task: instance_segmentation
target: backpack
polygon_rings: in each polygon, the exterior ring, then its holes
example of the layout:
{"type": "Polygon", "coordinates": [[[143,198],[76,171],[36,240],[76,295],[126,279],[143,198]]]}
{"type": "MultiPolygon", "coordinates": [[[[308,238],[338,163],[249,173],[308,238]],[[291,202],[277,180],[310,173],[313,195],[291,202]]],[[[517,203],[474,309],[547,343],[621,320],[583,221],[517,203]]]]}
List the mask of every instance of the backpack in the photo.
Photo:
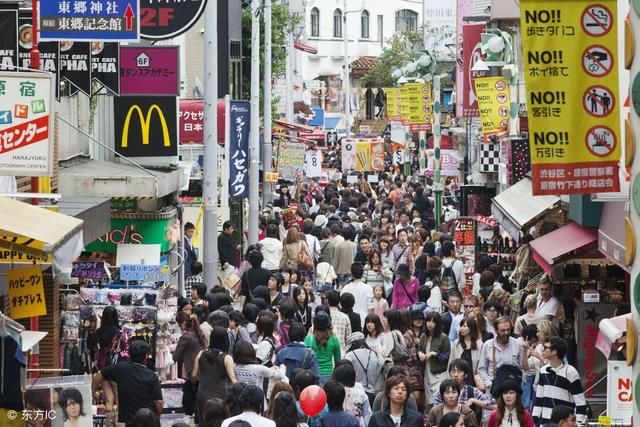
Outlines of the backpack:
{"type": "MultiPolygon", "coordinates": [[[[500,389],[505,382],[509,380],[514,382],[517,384],[522,384],[523,374],[521,369],[519,366],[508,364],[504,364],[496,369],[496,357],[495,342],[492,343],[493,349],[493,360],[494,380],[491,386],[490,393],[497,399],[500,394],[500,389]]],[[[526,355],[522,356],[526,358],[526,355]]]]}
{"type": "Polygon", "coordinates": [[[444,289],[448,290],[457,288],[458,282],[452,267],[453,267],[457,260],[455,260],[447,267],[443,262],[443,267],[441,277],[441,284],[444,289]]]}
{"type": "Polygon", "coordinates": [[[285,358],[284,362],[289,362],[285,363],[286,367],[286,374],[287,378],[293,378],[293,373],[295,369],[300,368],[307,370],[311,368],[311,351],[309,348],[305,348],[304,356],[302,362],[293,359],[285,358]]]}

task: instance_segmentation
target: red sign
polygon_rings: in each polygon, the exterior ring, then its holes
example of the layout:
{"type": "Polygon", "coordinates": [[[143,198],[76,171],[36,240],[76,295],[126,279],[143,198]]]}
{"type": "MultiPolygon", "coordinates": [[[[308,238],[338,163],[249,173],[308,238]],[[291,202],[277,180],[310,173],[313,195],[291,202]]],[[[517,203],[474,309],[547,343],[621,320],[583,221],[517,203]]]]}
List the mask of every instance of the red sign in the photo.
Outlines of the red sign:
{"type": "MultiPolygon", "coordinates": [[[[204,141],[204,105],[203,100],[180,100],[179,113],[179,140],[181,144],[202,144],[204,141]]],[[[224,145],[225,125],[225,105],[223,100],[218,100],[217,109],[217,125],[218,143],[224,145]]]]}
{"type": "Polygon", "coordinates": [[[475,76],[471,69],[482,56],[481,49],[481,34],[486,28],[486,24],[467,24],[463,26],[463,59],[464,77],[462,82],[463,98],[463,117],[474,117],[479,115],[477,100],[474,82],[475,76]]]}
{"type": "Polygon", "coordinates": [[[30,121],[21,123],[19,125],[3,129],[0,133],[0,153],[6,153],[47,139],[49,135],[48,129],[49,121],[49,114],[30,121]]]}
{"type": "Polygon", "coordinates": [[[498,223],[495,219],[481,215],[477,215],[473,218],[478,222],[479,222],[483,223],[492,227],[496,227],[498,223]]]}

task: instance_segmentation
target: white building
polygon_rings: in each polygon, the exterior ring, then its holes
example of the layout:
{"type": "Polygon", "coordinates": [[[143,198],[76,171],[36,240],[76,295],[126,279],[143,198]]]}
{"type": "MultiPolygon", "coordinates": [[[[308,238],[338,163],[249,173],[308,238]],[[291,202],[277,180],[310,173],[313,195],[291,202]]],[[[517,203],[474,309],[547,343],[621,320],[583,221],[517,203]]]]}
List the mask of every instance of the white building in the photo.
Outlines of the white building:
{"type": "MultiPolygon", "coordinates": [[[[295,100],[303,100],[302,83],[314,80],[319,80],[324,83],[321,91],[314,91],[311,95],[307,92],[304,102],[323,106],[328,116],[337,115],[343,111],[344,41],[345,32],[348,39],[348,55],[349,63],[366,56],[377,57],[382,53],[386,41],[397,32],[419,30],[422,26],[422,0],[291,0],[290,5],[291,12],[304,14],[304,23],[294,31],[294,37],[300,42],[317,49],[317,54],[310,54],[294,49],[294,85],[300,87],[294,94],[295,100]],[[343,25],[343,15],[346,11],[347,22],[343,25]],[[324,105],[319,101],[324,94],[324,105]]],[[[357,97],[352,97],[352,110],[357,108],[357,97]]]]}

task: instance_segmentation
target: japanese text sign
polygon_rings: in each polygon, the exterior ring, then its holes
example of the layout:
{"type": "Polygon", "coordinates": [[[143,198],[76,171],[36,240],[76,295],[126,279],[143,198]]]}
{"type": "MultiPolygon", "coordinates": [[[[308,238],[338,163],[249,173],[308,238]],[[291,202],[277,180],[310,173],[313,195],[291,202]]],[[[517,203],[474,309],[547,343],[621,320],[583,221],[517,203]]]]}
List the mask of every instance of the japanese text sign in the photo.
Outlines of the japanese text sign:
{"type": "Polygon", "coordinates": [[[1,72],[0,77],[0,175],[41,176],[46,176],[50,175],[52,163],[52,146],[49,136],[53,123],[51,112],[51,103],[53,96],[54,77],[49,74],[13,72],[1,72]]]}
{"type": "Polygon", "coordinates": [[[120,95],[143,95],[178,96],[180,87],[179,68],[178,64],[179,58],[178,46],[120,46],[120,95]]]}
{"type": "Polygon", "coordinates": [[[278,165],[277,169],[281,178],[290,179],[294,179],[298,174],[302,174],[304,171],[305,161],[306,145],[303,143],[281,142],[279,146],[278,155],[278,165]]]}
{"type": "Polygon", "coordinates": [[[170,268],[166,265],[152,265],[130,264],[121,264],[120,269],[120,279],[126,281],[160,282],[170,282],[170,268]]]}
{"type": "Polygon", "coordinates": [[[619,119],[621,99],[618,88],[617,45],[617,6],[615,1],[523,0],[521,4],[521,17],[523,40],[523,55],[529,119],[531,164],[534,195],[587,194],[619,191],[620,186],[618,169],[621,150],[619,119]]]}
{"type": "Polygon", "coordinates": [[[466,275],[472,275],[475,271],[475,254],[476,232],[476,227],[475,220],[470,217],[462,217],[454,221],[455,228],[454,235],[455,249],[457,258],[462,260],[464,265],[464,271],[466,275]]]}
{"type": "Polygon", "coordinates": [[[189,143],[203,143],[204,139],[204,104],[202,100],[180,100],[179,111],[179,139],[182,144],[189,143]]]}
{"type": "Polygon", "coordinates": [[[366,139],[358,139],[355,144],[356,148],[355,170],[360,172],[371,171],[384,171],[385,164],[384,159],[384,141],[379,138],[370,138],[366,139]]]}
{"type": "Polygon", "coordinates": [[[486,140],[489,135],[500,136],[507,133],[509,119],[509,92],[507,80],[503,77],[486,77],[475,79],[475,84],[477,100],[482,127],[483,134],[486,140]]]}
{"type": "Polygon", "coordinates": [[[386,95],[386,101],[387,115],[389,120],[392,121],[397,122],[401,121],[400,102],[400,88],[385,88],[384,91],[386,95]]]}
{"type": "Polygon", "coordinates": [[[31,317],[43,316],[47,314],[42,273],[40,265],[28,268],[8,270],[7,274],[8,286],[8,294],[10,309],[10,314],[13,319],[19,319],[31,317]]]}
{"type": "Polygon", "coordinates": [[[430,131],[432,122],[432,103],[433,103],[431,87],[431,83],[408,83],[407,86],[409,91],[408,100],[409,105],[408,110],[410,127],[411,131],[430,131]]]}
{"type": "Polygon", "coordinates": [[[248,196],[249,182],[249,144],[250,122],[250,103],[247,101],[231,101],[230,111],[229,166],[229,196],[236,198],[244,198],[248,196]]]}
{"type": "Polygon", "coordinates": [[[105,265],[103,261],[81,261],[72,263],[71,277],[75,277],[85,279],[89,279],[100,280],[104,278],[106,274],[105,265]]]}
{"type": "Polygon", "coordinates": [[[139,40],[139,0],[47,0],[40,2],[40,33],[43,40],[121,41],[126,42],[139,40]]]}

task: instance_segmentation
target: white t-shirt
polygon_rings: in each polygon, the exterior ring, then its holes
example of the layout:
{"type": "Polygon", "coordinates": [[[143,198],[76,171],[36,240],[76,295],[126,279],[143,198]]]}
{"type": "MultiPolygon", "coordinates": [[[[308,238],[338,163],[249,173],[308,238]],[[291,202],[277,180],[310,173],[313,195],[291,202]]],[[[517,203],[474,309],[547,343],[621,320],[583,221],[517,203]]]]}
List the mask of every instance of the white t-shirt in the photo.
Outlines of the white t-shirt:
{"type": "Polygon", "coordinates": [[[545,316],[550,316],[553,323],[557,326],[558,320],[557,318],[559,301],[553,296],[547,301],[543,301],[539,295],[536,308],[536,313],[539,318],[543,320],[545,316]]]}
{"type": "Polygon", "coordinates": [[[269,419],[261,416],[254,412],[250,411],[248,412],[244,412],[236,416],[227,419],[222,423],[221,427],[227,427],[233,422],[237,420],[241,420],[246,421],[253,427],[276,427],[276,423],[269,419]]]}
{"type": "Polygon", "coordinates": [[[371,286],[359,280],[357,281],[351,282],[342,289],[341,294],[348,293],[352,294],[355,300],[355,304],[353,310],[360,315],[361,325],[364,328],[364,321],[369,311],[367,310],[374,308],[373,303],[373,290],[371,286]]]}

